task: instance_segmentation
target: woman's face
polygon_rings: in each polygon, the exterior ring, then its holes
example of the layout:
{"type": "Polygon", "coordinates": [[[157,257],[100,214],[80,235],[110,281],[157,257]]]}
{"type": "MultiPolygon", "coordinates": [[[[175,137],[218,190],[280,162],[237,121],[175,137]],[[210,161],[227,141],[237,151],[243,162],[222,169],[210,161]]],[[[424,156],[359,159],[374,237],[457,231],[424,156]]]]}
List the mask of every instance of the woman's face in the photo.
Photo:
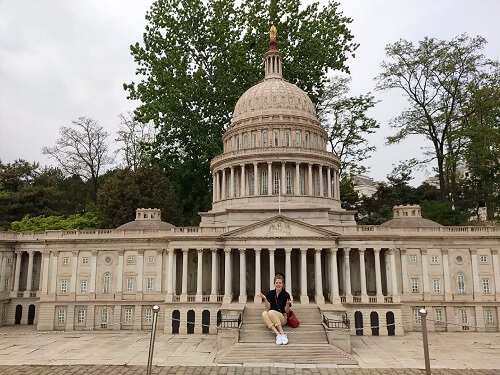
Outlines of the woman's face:
{"type": "Polygon", "coordinates": [[[281,291],[283,288],[283,281],[280,279],[278,277],[275,281],[275,288],[277,291],[281,291]]]}

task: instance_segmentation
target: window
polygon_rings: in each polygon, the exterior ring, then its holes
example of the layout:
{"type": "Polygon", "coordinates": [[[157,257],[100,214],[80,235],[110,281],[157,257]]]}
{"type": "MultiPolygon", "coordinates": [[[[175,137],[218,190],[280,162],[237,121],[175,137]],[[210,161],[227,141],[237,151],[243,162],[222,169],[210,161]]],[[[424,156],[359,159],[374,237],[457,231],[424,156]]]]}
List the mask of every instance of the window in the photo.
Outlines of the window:
{"type": "Polygon", "coordinates": [[[131,323],[132,321],[132,315],[133,311],[132,308],[125,308],[124,321],[127,323],[131,323]]]}
{"type": "Polygon", "coordinates": [[[440,279],[438,278],[433,278],[433,292],[437,294],[441,292],[440,287],[440,279]]]}
{"type": "Polygon", "coordinates": [[[255,195],[255,178],[254,171],[251,171],[250,174],[250,195],[255,195]]]}
{"type": "Polygon", "coordinates": [[[315,133],[313,136],[312,144],[312,148],[315,149],[317,148],[318,142],[317,136],[315,133]]]}
{"type": "Polygon", "coordinates": [[[274,145],[275,147],[279,145],[279,140],[278,133],[276,130],[274,133],[274,145]]]}
{"type": "Polygon", "coordinates": [[[134,278],[127,278],[126,281],[127,292],[133,292],[134,290],[134,278]]]}
{"type": "Polygon", "coordinates": [[[69,257],[63,257],[62,260],[62,264],[65,265],[69,265],[69,257]]]}
{"type": "Polygon", "coordinates": [[[487,278],[483,279],[482,278],[483,293],[485,294],[489,294],[490,292],[490,280],[487,278]]]}
{"type": "Polygon", "coordinates": [[[8,257],[7,259],[6,257],[6,262],[7,264],[11,264],[12,262],[12,258],[8,257]]]}
{"type": "Polygon", "coordinates": [[[468,324],[468,314],[467,309],[460,309],[459,313],[460,317],[460,324],[463,326],[467,326],[468,324]]]}
{"type": "Polygon", "coordinates": [[[108,318],[108,310],[107,308],[103,308],[101,311],[101,328],[107,328],[108,318]]]}
{"type": "Polygon", "coordinates": [[[267,179],[267,171],[268,170],[264,169],[262,171],[262,176],[261,189],[262,195],[267,195],[268,193],[267,184],[268,186],[267,179]]]}
{"type": "Polygon", "coordinates": [[[68,292],[68,280],[66,279],[61,279],[60,282],[60,293],[63,294],[67,294],[68,292]]]}
{"type": "Polygon", "coordinates": [[[488,309],[486,310],[485,311],[485,321],[486,325],[493,325],[494,323],[494,315],[492,310],[488,309]]]}
{"type": "Polygon", "coordinates": [[[263,131],[263,140],[262,138],[263,147],[267,147],[268,143],[267,134],[266,130],[264,133],[263,131]]]}
{"type": "Polygon", "coordinates": [[[327,196],[328,192],[327,178],[326,174],[323,174],[323,196],[327,196]]]}
{"type": "Polygon", "coordinates": [[[66,310],[64,308],[60,308],[58,311],[58,319],[57,317],[58,324],[64,324],[66,320],[66,310]]]}
{"type": "Polygon", "coordinates": [[[465,282],[464,275],[461,273],[460,272],[457,276],[457,290],[458,294],[465,294],[465,282]]]}
{"type": "Polygon", "coordinates": [[[103,294],[109,294],[110,292],[110,287],[111,277],[109,273],[105,273],[103,277],[103,294]]]}
{"type": "Polygon", "coordinates": [[[240,143],[239,136],[237,136],[236,139],[236,150],[239,150],[240,148],[240,143]]]}
{"type": "Polygon", "coordinates": [[[419,309],[413,309],[413,318],[414,324],[421,324],[421,317],[419,313],[419,309]]]}
{"type": "Polygon", "coordinates": [[[418,282],[418,278],[411,278],[411,287],[412,293],[418,293],[419,291],[418,282]]]}
{"type": "Polygon", "coordinates": [[[417,263],[417,256],[415,255],[409,255],[409,262],[412,263],[417,263]]]}
{"type": "Polygon", "coordinates": [[[304,170],[301,169],[299,172],[299,181],[300,195],[304,195],[304,170]]]}
{"type": "Polygon", "coordinates": [[[292,194],[292,174],[290,169],[286,170],[286,193],[288,194],[292,194]]]}
{"type": "Polygon", "coordinates": [[[252,147],[255,148],[257,147],[257,135],[254,131],[254,133],[252,133],[252,147]]]}
{"type": "Polygon", "coordinates": [[[274,186],[273,193],[275,194],[279,194],[280,181],[279,178],[279,170],[275,169],[274,172],[274,186]]]}
{"type": "Polygon", "coordinates": [[[244,134],[243,141],[243,147],[245,150],[248,146],[248,135],[246,134],[244,134]]]}
{"type": "Polygon", "coordinates": [[[438,324],[444,324],[443,314],[443,310],[441,309],[435,309],[435,323],[438,324]]]}
{"type": "Polygon", "coordinates": [[[80,280],[80,293],[87,293],[87,284],[88,284],[87,280],[80,280]]]}
{"type": "Polygon", "coordinates": [[[487,263],[487,255],[480,255],[480,262],[483,263],[487,263]]]}
{"type": "Polygon", "coordinates": [[[320,184],[319,173],[316,173],[315,175],[315,179],[316,185],[315,183],[316,188],[315,191],[316,189],[316,194],[314,195],[320,195],[320,186],[319,186],[320,184]]]}
{"type": "Polygon", "coordinates": [[[296,147],[301,147],[301,135],[299,131],[297,131],[296,134],[295,141],[296,147]]]}
{"type": "Polygon", "coordinates": [[[149,307],[145,309],[145,322],[147,323],[151,323],[152,321],[152,316],[153,314],[152,309],[153,308],[149,307]]]}
{"type": "Polygon", "coordinates": [[[9,279],[6,278],[5,280],[4,289],[5,291],[9,291],[9,279]]]}
{"type": "Polygon", "coordinates": [[[82,257],[82,264],[84,265],[88,265],[90,264],[90,260],[89,257],[82,257]]]}
{"type": "Polygon", "coordinates": [[[135,264],[135,256],[133,255],[129,255],[127,258],[127,264],[135,264]]]}
{"type": "Polygon", "coordinates": [[[309,148],[309,135],[307,132],[305,135],[305,147],[308,148],[309,148]]]}
{"type": "Polygon", "coordinates": [[[146,281],[146,292],[153,292],[154,286],[154,278],[147,278],[146,281]]]}
{"type": "Polygon", "coordinates": [[[431,258],[431,262],[432,264],[436,264],[439,263],[439,259],[438,256],[434,255],[432,255],[431,258]]]}
{"type": "Polygon", "coordinates": [[[286,146],[290,146],[290,136],[289,132],[286,132],[285,135],[285,144],[286,146]]]}
{"type": "Polygon", "coordinates": [[[153,256],[148,256],[147,260],[148,264],[154,264],[155,262],[155,257],[153,256]]]}
{"type": "Polygon", "coordinates": [[[85,324],[86,309],[78,309],[77,318],[77,323],[80,324],[85,324]]]}

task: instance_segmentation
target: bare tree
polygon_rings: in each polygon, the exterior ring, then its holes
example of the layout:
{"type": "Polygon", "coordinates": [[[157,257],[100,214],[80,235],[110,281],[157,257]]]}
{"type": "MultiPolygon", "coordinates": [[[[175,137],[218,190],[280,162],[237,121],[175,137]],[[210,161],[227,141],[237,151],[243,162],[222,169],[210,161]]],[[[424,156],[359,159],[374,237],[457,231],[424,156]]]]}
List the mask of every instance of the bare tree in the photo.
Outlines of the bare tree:
{"type": "Polygon", "coordinates": [[[118,132],[118,136],[115,140],[123,145],[116,151],[119,153],[123,151],[126,168],[136,171],[139,167],[143,165],[148,158],[146,154],[145,146],[153,141],[155,137],[154,127],[151,122],[145,123],[138,122],[133,113],[128,112],[127,115],[121,114],[119,115],[120,121],[120,128],[118,132]]]}
{"type": "Polygon", "coordinates": [[[98,178],[106,165],[111,164],[112,160],[108,152],[108,141],[109,133],[105,132],[96,120],[86,117],[80,117],[77,121],[72,121],[73,127],[68,127],[62,126],[60,129],[60,137],[56,142],[55,146],[51,147],[44,147],[42,150],[43,154],[48,155],[56,160],[59,164],[64,172],[70,175],[77,175],[86,180],[91,181],[91,195],[94,202],[96,201],[98,186],[98,178]]]}

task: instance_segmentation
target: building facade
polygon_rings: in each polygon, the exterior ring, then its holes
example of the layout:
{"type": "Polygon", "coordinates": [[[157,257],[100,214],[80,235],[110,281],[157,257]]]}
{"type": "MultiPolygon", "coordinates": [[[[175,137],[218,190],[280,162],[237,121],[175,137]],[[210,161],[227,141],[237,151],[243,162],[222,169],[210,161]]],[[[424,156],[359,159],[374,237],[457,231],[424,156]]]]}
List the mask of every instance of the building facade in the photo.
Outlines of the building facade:
{"type": "Polygon", "coordinates": [[[113,230],[51,231],[40,233],[0,233],[0,325],[33,324],[40,330],[137,330],[150,328],[152,323],[152,305],[161,306],[160,326],[167,333],[216,333],[218,316],[242,313],[248,304],[261,304],[258,294],[272,288],[275,272],[286,274],[286,289],[300,305],[315,304],[321,312],[333,316],[347,315],[351,322],[352,334],[397,334],[420,329],[419,309],[424,306],[429,310],[429,329],[437,331],[498,331],[500,314],[499,227],[444,227],[421,217],[419,206],[398,206],[394,208],[394,219],[380,226],[356,226],[353,212],[342,209],[339,188],[340,159],[327,150],[327,134],[318,121],[313,103],[302,90],[282,78],[282,54],[278,51],[275,39],[271,39],[270,49],[264,56],[265,79],[244,93],[236,105],[232,122],[223,138],[224,152],[212,161],[213,202],[211,211],[202,213],[199,227],[175,227],[162,220],[160,211],[155,209],[137,209],[136,220],[113,230]]]}

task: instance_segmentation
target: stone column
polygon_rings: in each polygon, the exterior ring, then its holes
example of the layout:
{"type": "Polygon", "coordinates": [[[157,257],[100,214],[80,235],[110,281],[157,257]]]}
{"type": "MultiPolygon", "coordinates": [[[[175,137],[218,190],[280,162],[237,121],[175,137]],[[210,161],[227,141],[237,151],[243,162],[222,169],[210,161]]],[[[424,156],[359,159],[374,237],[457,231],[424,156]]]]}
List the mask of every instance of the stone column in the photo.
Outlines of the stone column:
{"type": "Polygon", "coordinates": [[[308,166],[308,194],[310,195],[314,195],[313,190],[313,186],[312,163],[309,163],[308,166]]]}
{"type": "Polygon", "coordinates": [[[259,195],[260,187],[259,178],[258,167],[258,163],[253,163],[254,171],[254,194],[255,196],[259,195]]]}
{"type": "MultiPolygon", "coordinates": [[[[24,297],[30,297],[30,293],[32,289],[33,268],[34,252],[35,251],[28,251],[29,258],[28,265],[28,269],[26,285],[26,290],[24,294],[24,297]]],[[[76,279],[76,268],[74,271],[72,270],[72,278],[73,288],[69,290],[72,292],[75,290],[74,285],[75,284],[74,279],[76,279]]],[[[73,259],[72,269],[74,266],[74,263],[78,263],[73,259]]]]}
{"type": "Polygon", "coordinates": [[[222,171],[222,184],[221,188],[222,192],[221,197],[222,195],[222,199],[226,199],[226,172],[224,168],[222,171]]]}
{"type": "Polygon", "coordinates": [[[247,302],[246,283],[246,250],[245,248],[241,248],[239,249],[240,261],[240,282],[239,288],[240,290],[238,303],[243,303],[245,304],[247,302]]]}
{"type": "Polygon", "coordinates": [[[217,248],[212,248],[211,251],[211,285],[210,302],[217,302],[217,270],[217,248]]]}
{"type": "MultiPolygon", "coordinates": [[[[76,294],[77,290],[77,278],[78,258],[78,252],[73,250],[72,254],[72,258],[71,269],[72,269],[71,274],[71,278],[69,288],[69,294],[76,294]]],[[[31,276],[29,272],[28,273],[28,277],[31,278],[31,276]]],[[[31,282],[30,285],[31,287],[31,282]]]]}
{"type": "Polygon", "coordinates": [[[286,178],[286,169],[285,162],[282,162],[281,171],[281,182],[280,186],[281,190],[281,195],[286,195],[286,187],[287,183],[286,178]]]}
{"type": "Polygon", "coordinates": [[[98,251],[96,250],[92,250],[91,267],[90,285],[89,290],[89,299],[95,299],[96,275],[97,277],[97,259],[98,251]]]}
{"type": "Polygon", "coordinates": [[[267,180],[268,186],[268,195],[272,195],[273,193],[273,183],[272,166],[272,162],[267,162],[268,166],[268,182],[267,180]]]}
{"type": "Polygon", "coordinates": [[[234,166],[231,166],[230,169],[230,187],[229,196],[230,198],[234,198],[235,194],[235,181],[234,170],[234,166]]]}
{"type": "Polygon", "coordinates": [[[286,280],[287,280],[286,284],[286,288],[291,297],[292,297],[292,275],[291,258],[292,248],[286,248],[285,251],[285,268],[286,280]]]}
{"type": "Polygon", "coordinates": [[[322,165],[319,165],[318,170],[319,178],[320,196],[324,196],[323,176],[323,172],[322,165]]]}
{"type": "MultiPolygon", "coordinates": [[[[50,252],[45,250],[43,251],[42,252],[42,287],[41,285],[42,293],[43,295],[47,295],[49,292],[49,270],[50,256],[50,252]]],[[[2,287],[3,287],[5,283],[2,283],[2,287]]],[[[2,273],[2,277],[4,274],[6,273],[2,273]]]]}
{"type": "Polygon", "coordinates": [[[223,302],[226,303],[231,303],[232,300],[231,283],[232,274],[231,269],[231,250],[230,248],[226,248],[224,249],[225,257],[225,290],[223,302]]]}
{"type": "Polygon", "coordinates": [[[261,283],[262,285],[261,278],[261,249],[256,247],[255,252],[255,290],[254,303],[256,303],[260,304],[263,300],[259,297],[259,293],[262,292],[261,289],[261,283]]]}
{"type": "Polygon", "coordinates": [[[163,254],[163,250],[161,249],[157,249],[156,266],[156,275],[155,286],[155,290],[157,294],[161,294],[162,290],[162,274],[163,254]]]}
{"type": "Polygon", "coordinates": [[[339,286],[338,279],[337,256],[337,248],[330,248],[329,253],[330,251],[330,283],[331,293],[330,299],[333,304],[340,304],[339,286]]]}
{"type": "Polygon", "coordinates": [[[269,253],[269,280],[270,289],[273,289],[274,287],[275,266],[275,260],[274,256],[275,254],[275,250],[274,248],[270,248],[268,249],[269,253]]]}
{"type": "Polygon", "coordinates": [[[336,169],[335,171],[335,197],[340,200],[340,182],[339,173],[336,169]]]}
{"type": "Polygon", "coordinates": [[[213,176],[213,201],[214,203],[217,199],[216,189],[217,191],[216,187],[217,183],[216,182],[216,174],[214,171],[213,176]]]}
{"type": "MultiPolygon", "coordinates": [[[[0,282],[0,292],[4,292],[5,290],[6,270],[7,259],[6,254],[3,254],[2,261],[1,269],[0,282]]],[[[47,272],[48,274],[48,269],[47,272]]]]}
{"type": "Polygon", "coordinates": [[[246,192],[245,175],[245,165],[243,164],[240,165],[241,169],[241,176],[240,189],[241,191],[240,196],[242,197],[246,196],[246,192]]]}
{"type": "Polygon", "coordinates": [[[124,250],[119,250],[118,253],[119,254],[118,261],[117,278],[116,293],[116,297],[117,299],[121,299],[123,283],[123,278],[124,258],[124,250]]]}
{"type": "Polygon", "coordinates": [[[307,291],[307,248],[302,248],[300,249],[301,257],[301,276],[300,280],[301,290],[300,300],[301,304],[307,304],[309,303],[309,299],[307,291]]]}
{"type": "Polygon", "coordinates": [[[402,293],[405,298],[408,297],[409,293],[410,293],[407,266],[407,249],[405,248],[400,248],[401,259],[402,277],[402,289],[403,293],[402,293]]]}
{"type": "Polygon", "coordinates": [[[203,250],[204,249],[201,248],[197,249],[197,289],[195,299],[196,302],[202,302],[203,298],[203,250]]]}
{"type": "Polygon", "coordinates": [[[167,292],[166,301],[168,302],[172,302],[173,298],[173,275],[172,277],[173,271],[174,253],[174,249],[168,247],[167,252],[168,256],[167,267],[167,272],[166,276],[167,282],[167,292]]]}
{"type": "Polygon", "coordinates": [[[344,282],[345,286],[346,302],[353,302],[351,286],[350,265],[349,254],[351,250],[350,248],[344,248],[344,257],[343,261],[344,265],[344,282]]]}
{"type": "Polygon", "coordinates": [[[366,283],[365,259],[365,250],[364,248],[360,248],[358,249],[359,253],[360,271],[361,293],[361,302],[364,303],[368,303],[369,299],[368,299],[366,283]]]}
{"type": "Polygon", "coordinates": [[[421,251],[422,269],[423,297],[424,301],[429,301],[430,299],[430,292],[429,277],[428,266],[427,253],[427,249],[422,247],[421,251]]]}
{"type": "Polygon", "coordinates": [[[219,171],[217,171],[216,173],[215,171],[216,183],[215,187],[216,195],[216,199],[217,201],[221,199],[220,182],[219,178],[220,179],[219,175],[220,175],[219,171]]]}
{"type": "Polygon", "coordinates": [[[189,249],[185,248],[182,249],[183,256],[183,260],[182,265],[183,265],[182,272],[182,286],[180,300],[182,302],[187,302],[187,298],[188,292],[187,288],[188,280],[188,255],[189,249]]]}
{"type": "Polygon", "coordinates": [[[139,250],[138,253],[138,260],[137,264],[138,270],[137,280],[136,299],[142,299],[143,289],[143,283],[144,263],[144,250],[139,250]]]}
{"type": "Polygon", "coordinates": [[[327,185],[328,193],[327,195],[330,199],[332,196],[332,188],[331,171],[331,167],[327,167],[327,185]]]}
{"type": "Polygon", "coordinates": [[[321,259],[321,248],[316,248],[315,251],[315,295],[316,303],[319,304],[323,304],[325,303],[323,294],[322,283],[321,259]]]}
{"type": "Polygon", "coordinates": [[[473,292],[474,300],[479,301],[483,300],[482,299],[482,294],[480,282],[479,278],[478,265],[477,253],[477,249],[470,249],[472,261],[472,265],[473,287],[473,292]]]}
{"type": "Polygon", "coordinates": [[[22,251],[16,251],[16,261],[15,270],[14,287],[13,292],[16,293],[19,291],[20,275],[21,269],[22,251]]]}
{"type": "Polygon", "coordinates": [[[491,250],[492,254],[492,259],[494,275],[495,283],[495,289],[496,301],[500,301],[500,271],[499,266],[498,249],[493,249],[491,250]]]}
{"type": "Polygon", "coordinates": [[[443,263],[444,285],[444,291],[445,301],[452,301],[453,298],[451,288],[451,282],[450,277],[449,264],[448,249],[441,249],[443,257],[443,263]]]}
{"type": "Polygon", "coordinates": [[[300,162],[296,162],[295,167],[296,165],[295,180],[294,195],[300,195],[300,162]]]}
{"type": "Polygon", "coordinates": [[[399,291],[398,293],[397,275],[395,257],[395,248],[390,248],[389,251],[391,267],[392,292],[393,301],[394,303],[398,303],[400,302],[399,291]]]}
{"type": "MultiPolygon", "coordinates": [[[[57,284],[58,262],[58,252],[52,252],[52,262],[50,270],[50,274],[51,276],[49,294],[54,294],[54,298],[55,297],[57,290],[57,284]]],[[[92,284],[92,269],[91,271],[91,286],[92,284]]],[[[95,286],[95,276],[94,278],[94,288],[95,286]]],[[[49,275],[49,273],[46,274],[49,275]]]]}
{"type": "Polygon", "coordinates": [[[384,296],[382,290],[381,274],[380,253],[381,249],[379,248],[374,248],[375,263],[376,283],[376,288],[377,302],[380,303],[384,303],[384,296]]]}
{"type": "Polygon", "coordinates": [[[175,294],[177,294],[177,275],[177,269],[176,271],[177,263],[177,254],[175,250],[175,248],[173,252],[172,267],[172,273],[171,273],[173,292],[175,294]]]}

